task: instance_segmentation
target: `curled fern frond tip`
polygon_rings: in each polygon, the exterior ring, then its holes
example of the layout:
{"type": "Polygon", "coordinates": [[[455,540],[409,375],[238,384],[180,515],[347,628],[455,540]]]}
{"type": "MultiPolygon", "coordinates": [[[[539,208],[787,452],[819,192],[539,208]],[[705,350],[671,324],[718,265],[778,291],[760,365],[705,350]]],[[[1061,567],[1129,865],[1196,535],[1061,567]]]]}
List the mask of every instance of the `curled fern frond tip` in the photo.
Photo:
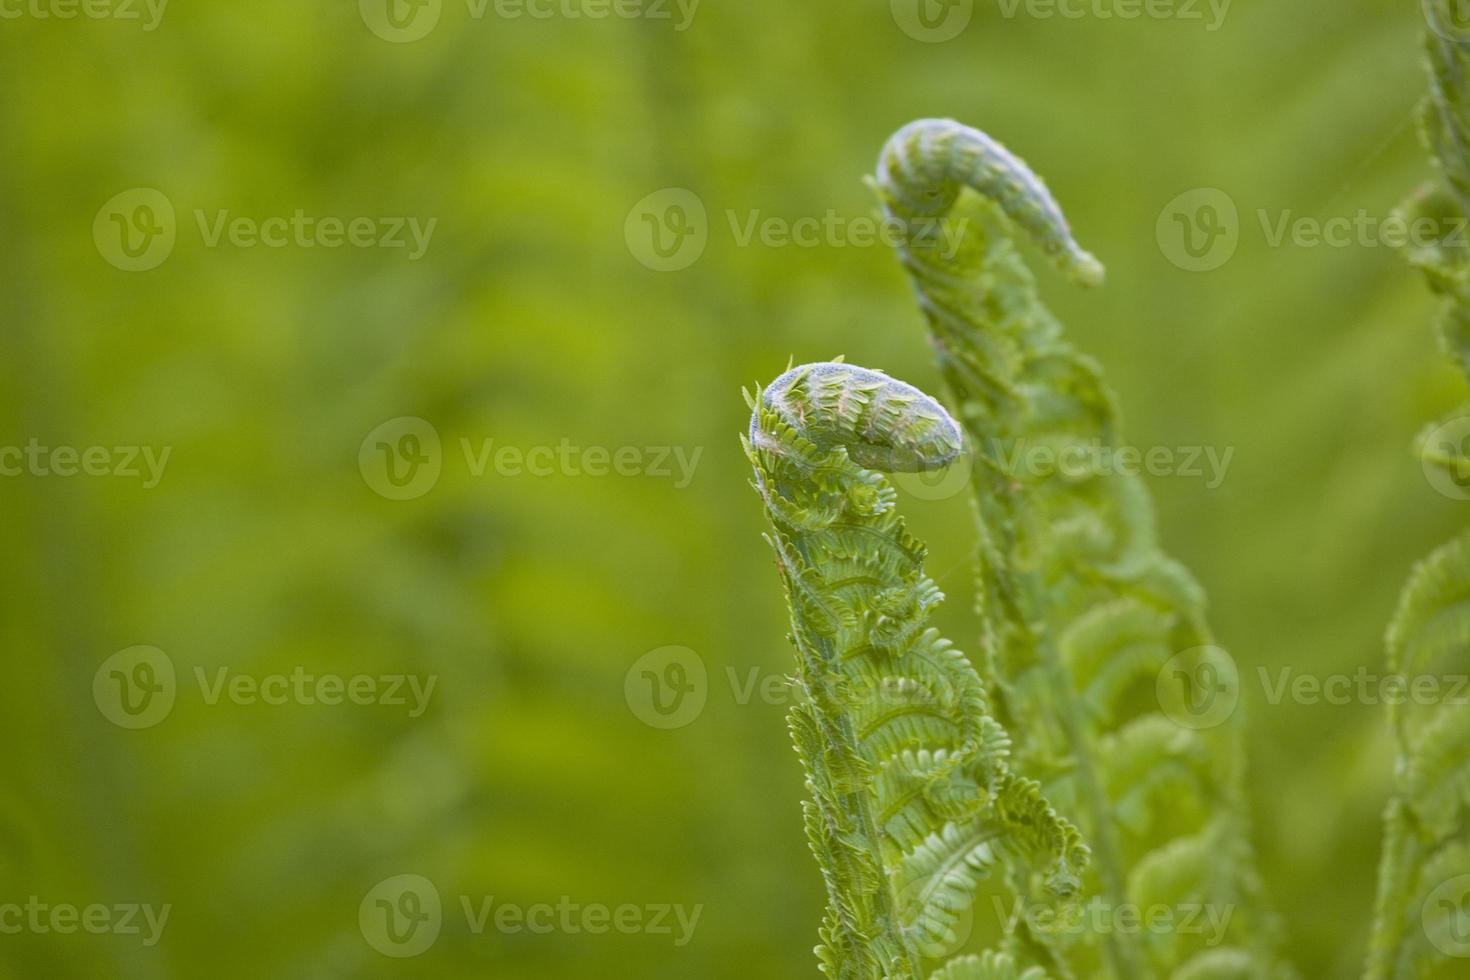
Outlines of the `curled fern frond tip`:
{"type": "Polygon", "coordinates": [[[945,216],[955,204],[962,188],[968,187],[993,202],[1012,222],[1024,229],[1040,249],[1066,275],[1083,286],[1101,286],[1106,274],[1102,263],[1078,244],[1060,207],[1042,180],[1027,164],[986,133],[951,119],[922,119],[905,125],[891,137],[880,155],[875,182],[886,207],[893,216],[906,221],[917,236],[924,234],[922,222],[945,216]]]}
{"type": "Polygon", "coordinates": [[[842,446],[857,465],[885,472],[911,472],[940,469],[950,464],[964,449],[959,425],[935,399],[913,386],[878,371],[837,361],[807,363],[788,369],[760,392],[751,420],[751,441],[759,441],[763,409],[823,450],[842,446]]]}

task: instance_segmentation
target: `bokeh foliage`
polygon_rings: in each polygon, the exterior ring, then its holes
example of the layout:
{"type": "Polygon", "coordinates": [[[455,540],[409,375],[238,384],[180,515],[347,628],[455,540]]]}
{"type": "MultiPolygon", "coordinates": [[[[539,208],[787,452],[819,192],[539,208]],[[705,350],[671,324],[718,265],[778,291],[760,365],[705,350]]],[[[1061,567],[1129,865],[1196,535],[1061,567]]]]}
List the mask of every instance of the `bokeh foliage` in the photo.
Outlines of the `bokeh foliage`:
{"type": "MultiPolygon", "coordinates": [[[[0,935],[0,978],[808,977],[821,895],[799,822],[800,779],[776,704],[737,704],[726,675],[790,671],[780,598],[736,436],[748,417],[738,389],[798,361],[842,354],[939,391],[903,274],[884,248],[739,248],[723,215],[868,215],[874,202],[861,181],[890,131],[915,116],[951,116],[990,130],[1048,176],[1082,241],[1109,266],[1108,286],[1083,295],[1043,270],[1047,299],[1120,393],[1132,444],[1234,446],[1227,480],[1151,479],[1165,543],[1209,589],[1214,625],[1250,682],[1259,666],[1320,675],[1382,665],[1382,633],[1411,562],[1464,525],[1464,507],[1433,492],[1408,449],[1415,431],[1462,400],[1454,370],[1435,350],[1430,294],[1391,249],[1269,246],[1256,216],[1384,216],[1428,169],[1411,118],[1423,90],[1417,4],[1238,3],[1217,32],[1183,20],[1007,17],[984,1],[959,39],[926,45],[901,32],[881,0],[837,6],[707,0],[683,34],[664,21],[472,18],[450,1],[435,32],[410,45],[374,37],[352,3],[174,1],[156,32],[109,20],[0,20],[0,234],[7,274],[0,296],[0,444],[172,446],[166,478],[152,491],[124,478],[3,478],[0,734],[9,748],[0,791],[0,901],[170,902],[174,912],[156,948],[119,936],[0,935]],[[92,674],[107,655],[138,643],[165,649],[180,669],[438,674],[436,700],[420,720],[388,709],[213,705],[183,695],[166,723],[136,733],[112,726],[91,701],[92,674]],[[704,904],[693,943],[646,935],[472,935],[451,907],[439,943],[417,960],[385,959],[357,931],[358,901],[385,876],[424,873],[446,895],[496,896],[498,901],[704,904]],[[415,215],[440,219],[430,252],[205,248],[192,209],[250,214],[415,215]],[[696,479],[471,476],[459,441],[703,448],[696,479]],[[119,190],[158,187],[180,210],[178,247],[157,270],[126,274],[101,260],[90,233],[96,210],[119,190]],[[689,727],[662,732],[644,725],[624,701],[624,674],[644,652],[674,643],[698,651],[712,678],[708,707],[689,727]],[[358,474],[359,443],[386,418],[430,419],[446,442],[444,477],[422,499],[384,500],[358,474]],[[654,273],[629,253],[623,223],[635,201],[670,185],[694,190],[712,217],[707,252],[686,271],[654,273]],[[1196,186],[1224,189],[1241,210],[1241,248],[1217,271],[1191,274],[1171,264],[1154,237],[1161,207],[1196,186]]],[[[1290,952],[1307,976],[1354,976],[1361,965],[1392,754],[1381,706],[1272,703],[1248,681],[1251,789],[1265,881],[1287,921],[1290,952]]],[[[959,497],[908,508],[945,589],[944,632],[968,637],[970,515],[959,497]]]]}

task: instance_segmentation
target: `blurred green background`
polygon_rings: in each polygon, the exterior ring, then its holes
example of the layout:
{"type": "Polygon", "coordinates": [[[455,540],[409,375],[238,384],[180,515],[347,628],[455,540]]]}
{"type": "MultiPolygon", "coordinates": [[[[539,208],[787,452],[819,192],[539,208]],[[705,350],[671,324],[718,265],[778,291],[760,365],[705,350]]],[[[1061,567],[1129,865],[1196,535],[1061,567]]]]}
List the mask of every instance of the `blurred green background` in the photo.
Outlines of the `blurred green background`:
{"type": "MultiPolygon", "coordinates": [[[[1429,171],[1412,119],[1423,89],[1417,3],[1236,2],[1223,17],[1064,18],[978,0],[953,38],[925,40],[904,0],[827,5],[708,0],[686,15],[590,18],[598,0],[559,0],[547,19],[457,0],[387,13],[383,3],[174,0],[161,16],[51,18],[68,0],[9,0],[0,23],[0,229],[6,273],[0,297],[0,446],[169,450],[162,476],[70,475],[29,465],[0,478],[5,683],[0,686],[0,903],[169,905],[163,934],[0,933],[4,978],[810,978],[822,895],[799,822],[800,778],[776,699],[743,698],[744,684],[788,671],[783,609],[737,438],[748,417],[739,390],[799,360],[847,357],[939,390],[907,284],[887,249],[824,233],[814,247],[742,243],[730,220],[870,217],[874,201],[862,182],[888,133],[913,117],[952,116],[997,136],[1046,176],[1083,243],[1109,265],[1107,287],[1083,293],[1042,269],[1043,289],[1078,344],[1105,363],[1135,445],[1234,448],[1226,480],[1151,478],[1165,542],[1210,590],[1215,627],[1246,675],[1253,798],[1263,869],[1306,977],[1354,977],[1361,962],[1392,757],[1381,706],[1268,703],[1256,667],[1324,675],[1382,664],[1382,633],[1410,564],[1466,523],[1464,506],[1433,491],[1409,451],[1414,432],[1464,394],[1433,339],[1433,299],[1399,255],[1386,247],[1271,244],[1259,218],[1383,216],[1429,171]],[[206,696],[225,674],[436,677],[428,708],[206,696]],[[461,901],[518,906],[702,906],[692,937],[673,932],[474,929],[461,901]],[[311,218],[437,220],[425,252],[291,237],[279,248],[210,237],[220,212],[257,221],[302,211],[311,218]],[[1238,209],[1238,250],[1207,273],[1180,269],[1155,226],[1169,201],[1194,188],[1219,188],[1238,209]],[[413,959],[383,955],[358,917],[402,874],[430,880],[444,904],[438,940],[413,959]],[[640,658],[674,645],[705,667],[704,708],[669,730],[645,723],[640,658]],[[148,675],[109,657],[140,645],[177,671],[167,716],[136,730],[114,724],[106,698],[148,675]],[[647,214],[705,247],[658,272],[647,214]],[[379,451],[427,460],[423,482],[394,488],[379,451]],[[550,476],[516,470],[514,454],[562,446],[550,476]],[[625,455],[625,473],[600,475],[591,447],[625,455]],[[124,229],[148,246],[135,261],[119,251],[124,229]],[[487,440],[512,451],[475,472],[487,440]],[[682,481],[672,450],[698,462],[682,481]]],[[[968,504],[958,497],[904,501],[950,599],[940,625],[971,650],[968,504]]]]}

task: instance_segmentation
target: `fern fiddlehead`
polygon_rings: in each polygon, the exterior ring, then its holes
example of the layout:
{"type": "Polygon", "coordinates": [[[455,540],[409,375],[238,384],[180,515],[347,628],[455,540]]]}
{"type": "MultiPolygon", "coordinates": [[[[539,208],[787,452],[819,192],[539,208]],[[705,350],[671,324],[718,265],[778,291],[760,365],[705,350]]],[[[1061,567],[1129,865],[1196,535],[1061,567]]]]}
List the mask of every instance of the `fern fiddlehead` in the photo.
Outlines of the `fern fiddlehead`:
{"type": "MultiPolygon", "coordinates": [[[[771,527],[769,538],[788,601],[799,696],[788,721],[810,794],[804,806],[808,837],[825,882],[829,905],[817,950],[821,969],[835,980],[918,980],[929,962],[951,951],[957,917],[970,905],[980,880],[997,869],[1010,880],[1040,878],[1024,869],[1046,867],[1044,889],[1062,898],[1072,895],[1089,854],[1075,830],[1041,796],[1037,784],[1019,777],[1008,766],[1009,738],[988,713],[987,692],[967,659],[926,622],[942,594],[924,572],[925,548],[904,529],[886,473],[942,468],[960,453],[963,439],[955,422],[931,397],[877,371],[831,362],[794,367],[749,398],[753,415],[744,444],[771,527]]],[[[934,980],[1039,980],[1044,974],[1029,966],[1023,973],[1012,950],[955,958],[939,966],[934,980]]]]}
{"type": "MultiPolygon", "coordinates": [[[[1411,699],[1389,704],[1389,719],[1398,746],[1397,791],[1387,807],[1375,918],[1366,972],[1367,980],[1392,980],[1464,974],[1470,943],[1463,926],[1470,911],[1470,707],[1451,698],[1423,704],[1411,699]]],[[[1470,536],[1469,532],[1443,546],[1416,567],[1404,589],[1387,635],[1389,671],[1412,687],[1420,678],[1442,678],[1470,673],[1470,536]]],[[[1431,0],[1425,8],[1433,29],[1425,32],[1430,92],[1423,109],[1423,136],[1439,170],[1435,179],[1411,198],[1405,209],[1414,220],[1428,218],[1443,230],[1463,226],[1470,213],[1470,48],[1445,26],[1453,23],[1449,0],[1431,0]]],[[[1441,344],[1470,380],[1470,259],[1464,247],[1445,242],[1417,242],[1409,256],[1445,301],[1440,322],[1441,344]]],[[[1422,457],[1460,482],[1470,465],[1463,441],[1435,438],[1436,424],[1419,439],[1422,457]]],[[[1467,416],[1464,406],[1454,415],[1467,416]]]]}
{"type": "Polygon", "coordinates": [[[1026,450],[1039,447],[1058,460],[1074,447],[1117,444],[1117,411],[1097,365],[1064,340],[1060,325],[1038,299],[1035,281],[1011,242],[1013,225],[1020,227],[1065,275],[1086,286],[1102,282],[1103,267],[1077,244],[1051,193],[1026,165],[985,134],[950,120],[922,120],[899,129],[882,151],[874,185],[887,216],[912,232],[897,251],[929,326],[931,343],[975,453],[972,477],[980,542],[979,602],[987,680],[1001,695],[1002,720],[1020,736],[1016,767],[1038,778],[1063,812],[1075,813],[1095,853],[1088,889],[1114,910],[1201,906],[1233,913],[1224,935],[1199,935],[1181,928],[1132,935],[1116,928],[1048,938],[1082,976],[1266,977],[1276,974],[1271,919],[1257,912],[1258,888],[1239,789],[1242,751],[1232,726],[1183,725],[1155,708],[1154,682],[1176,656],[1185,676],[1216,662],[1202,591],[1185,569],[1160,553],[1147,492],[1137,476],[1094,468],[1025,469],[1026,450]],[[926,245],[925,235],[963,243],[950,257],[926,245]]]}

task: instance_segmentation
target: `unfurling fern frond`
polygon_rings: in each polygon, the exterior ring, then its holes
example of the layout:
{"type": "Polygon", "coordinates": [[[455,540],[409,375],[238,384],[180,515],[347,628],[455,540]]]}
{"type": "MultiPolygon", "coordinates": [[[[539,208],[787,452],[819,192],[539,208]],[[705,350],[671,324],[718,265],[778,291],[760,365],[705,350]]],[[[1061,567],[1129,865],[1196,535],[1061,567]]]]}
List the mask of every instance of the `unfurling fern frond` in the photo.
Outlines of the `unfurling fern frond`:
{"type": "MultiPolygon", "coordinates": [[[[1392,698],[1388,712],[1398,748],[1397,791],[1387,808],[1375,919],[1366,974],[1368,980],[1396,980],[1465,975],[1470,969],[1470,740],[1470,706],[1450,679],[1470,675],[1470,533],[1441,547],[1412,571],[1387,636],[1389,668],[1412,692],[1416,683],[1431,682],[1436,697],[1392,698]]],[[[1437,166],[1438,176],[1403,207],[1410,220],[1430,219],[1444,234],[1438,240],[1416,243],[1409,259],[1423,270],[1432,289],[1447,298],[1439,327],[1443,347],[1470,378],[1470,256],[1458,234],[1470,216],[1470,45],[1455,37],[1449,0],[1430,0],[1425,9],[1432,25],[1426,36],[1430,85],[1423,112],[1423,136],[1437,166]]],[[[1470,466],[1463,440],[1430,437],[1451,422],[1446,418],[1418,438],[1423,461],[1444,469],[1460,485],[1470,466]]]]}
{"type": "MultiPolygon", "coordinates": [[[[807,781],[806,826],[829,898],[818,954],[822,970],[835,980],[921,980],[929,960],[955,951],[957,918],[970,906],[980,880],[1002,869],[1001,880],[1064,900],[1074,893],[1089,856],[1076,831],[1041,797],[1038,784],[1021,778],[1008,766],[1009,738],[989,714],[987,692],[968,660],[926,622],[942,595],[924,571],[925,548],[905,530],[886,472],[910,472],[945,467],[963,448],[959,427],[931,397],[882,373],[838,362],[793,367],[751,398],[752,418],[745,446],[771,526],[770,542],[789,604],[799,697],[789,723],[807,781]]],[[[1038,970],[1019,971],[1009,949],[1002,954],[954,959],[935,974],[936,980],[1041,980],[1038,970]]]]}
{"type": "Polygon", "coordinates": [[[1032,170],[989,136],[950,120],[923,120],[899,129],[882,152],[874,185],[888,217],[906,231],[898,251],[930,329],[932,344],[975,454],[972,478],[980,536],[979,596],[987,681],[1002,694],[996,709],[1018,738],[1016,768],[1039,778],[1063,812],[1076,815],[1095,855],[1085,888],[1114,912],[1202,905],[1231,915],[1224,936],[1184,929],[1126,930],[1112,926],[1047,937],[1056,957],[1084,977],[1268,977],[1281,975],[1272,918],[1262,911],[1239,787],[1243,755],[1235,727],[1161,712],[1156,685],[1201,681],[1222,664],[1223,652],[1213,649],[1200,586],[1158,548],[1148,494],[1138,477],[1094,465],[1119,438],[1117,411],[1097,364],[1064,341],[1060,325],[1039,301],[1035,281],[1011,242],[1018,225],[1066,276],[1088,286],[1102,282],[1102,265],[1077,244],[1055,200],[1032,170]],[[1026,470],[1034,450],[1085,464],[1026,470]]]}

